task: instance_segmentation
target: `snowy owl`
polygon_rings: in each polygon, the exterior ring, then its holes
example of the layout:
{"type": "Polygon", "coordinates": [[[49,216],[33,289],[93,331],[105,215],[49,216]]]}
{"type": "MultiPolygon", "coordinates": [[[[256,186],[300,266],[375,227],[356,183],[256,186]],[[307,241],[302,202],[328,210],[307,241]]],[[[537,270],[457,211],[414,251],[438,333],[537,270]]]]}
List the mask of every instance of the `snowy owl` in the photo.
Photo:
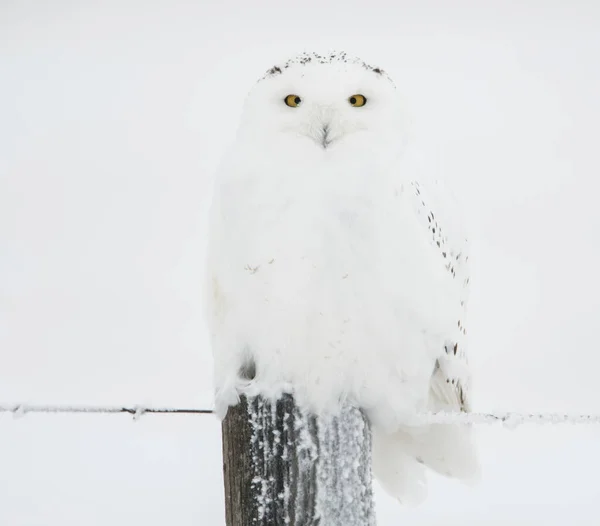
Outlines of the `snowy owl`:
{"type": "Polygon", "coordinates": [[[408,426],[408,418],[420,411],[469,411],[470,375],[466,357],[466,313],[468,286],[468,243],[456,214],[460,212],[439,185],[415,181],[414,173],[402,162],[407,119],[395,85],[384,71],[342,53],[326,54],[306,53],[269,69],[248,95],[235,141],[224,158],[217,176],[211,211],[205,298],[215,364],[216,410],[222,417],[239,399],[237,394],[253,387],[263,393],[290,385],[299,404],[315,412],[330,411],[346,399],[362,408],[373,426],[373,473],[387,491],[402,502],[416,505],[426,495],[426,468],[465,481],[476,477],[479,469],[471,427],[459,425],[408,426]]]}

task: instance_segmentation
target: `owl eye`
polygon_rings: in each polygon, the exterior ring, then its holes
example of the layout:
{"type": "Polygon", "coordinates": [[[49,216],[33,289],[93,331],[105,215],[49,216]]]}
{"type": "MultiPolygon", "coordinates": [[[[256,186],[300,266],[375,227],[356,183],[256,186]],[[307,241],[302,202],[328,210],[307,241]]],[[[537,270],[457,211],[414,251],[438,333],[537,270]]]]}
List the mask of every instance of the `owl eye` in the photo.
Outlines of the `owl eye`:
{"type": "Polygon", "coordinates": [[[300,97],[294,94],[290,94],[285,97],[284,101],[287,106],[292,107],[297,107],[301,104],[302,100],[300,97]]]}
{"type": "Polygon", "coordinates": [[[360,94],[356,94],[351,96],[348,100],[350,104],[354,107],[361,107],[365,105],[367,101],[366,97],[360,94]]]}

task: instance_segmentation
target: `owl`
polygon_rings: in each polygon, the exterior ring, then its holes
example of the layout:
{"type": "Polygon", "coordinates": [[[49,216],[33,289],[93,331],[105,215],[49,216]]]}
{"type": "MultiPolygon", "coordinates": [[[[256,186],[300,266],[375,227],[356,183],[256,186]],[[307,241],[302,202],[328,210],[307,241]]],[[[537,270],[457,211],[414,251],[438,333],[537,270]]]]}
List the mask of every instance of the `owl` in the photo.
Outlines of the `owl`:
{"type": "Polygon", "coordinates": [[[345,400],[362,408],[373,429],[373,471],[384,489],[403,503],[416,504],[426,496],[426,470],[468,481],[478,477],[479,467],[471,427],[451,424],[409,425],[415,413],[431,411],[470,411],[470,374],[466,354],[466,312],[469,286],[468,243],[459,218],[460,210],[440,184],[419,182],[405,157],[408,118],[399,91],[385,71],[344,53],[304,53],[269,69],[251,90],[245,102],[238,131],[218,170],[211,209],[206,271],[205,304],[215,366],[216,410],[222,417],[243,391],[272,396],[291,389],[298,404],[317,414],[334,411],[345,400]]]}

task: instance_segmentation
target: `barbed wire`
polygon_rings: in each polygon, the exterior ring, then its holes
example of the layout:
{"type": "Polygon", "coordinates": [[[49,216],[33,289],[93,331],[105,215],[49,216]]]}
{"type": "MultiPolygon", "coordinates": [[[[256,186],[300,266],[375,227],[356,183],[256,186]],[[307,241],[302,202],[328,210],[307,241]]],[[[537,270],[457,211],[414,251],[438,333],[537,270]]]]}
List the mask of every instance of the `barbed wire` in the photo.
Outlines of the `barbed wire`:
{"type": "Polygon", "coordinates": [[[18,404],[16,405],[0,405],[0,413],[11,413],[17,417],[23,416],[29,413],[35,413],[58,414],[62,413],[71,414],[112,414],[125,413],[133,415],[135,421],[145,414],[212,414],[214,410],[208,409],[186,408],[167,407],[121,406],[103,406],[81,405],[48,405],[26,404],[18,404]]]}
{"type": "MultiPolygon", "coordinates": [[[[600,414],[566,413],[533,413],[511,412],[490,413],[478,412],[465,413],[451,412],[439,412],[437,413],[423,413],[409,419],[409,425],[438,424],[501,424],[510,428],[525,424],[548,424],[557,425],[562,424],[595,425],[600,424],[600,414]]],[[[2,404],[0,408],[0,413],[11,413],[16,417],[21,417],[31,413],[60,414],[131,414],[135,420],[146,414],[166,414],[205,415],[214,413],[213,409],[166,407],[125,406],[66,405],[54,405],[20,404],[12,405],[2,404]]]]}
{"type": "Polygon", "coordinates": [[[522,413],[516,412],[494,413],[484,413],[480,412],[466,413],[441,412],[439,413],[427,413],[419,416],[420,423],[429,423],[448,424],[452,423],[469,424],[502,424],[506,427],[513,428],[523,424],[542,424],[546,425],[573,424],[584,425],[600,424],[600,414],[556,413],[522,413]]]}

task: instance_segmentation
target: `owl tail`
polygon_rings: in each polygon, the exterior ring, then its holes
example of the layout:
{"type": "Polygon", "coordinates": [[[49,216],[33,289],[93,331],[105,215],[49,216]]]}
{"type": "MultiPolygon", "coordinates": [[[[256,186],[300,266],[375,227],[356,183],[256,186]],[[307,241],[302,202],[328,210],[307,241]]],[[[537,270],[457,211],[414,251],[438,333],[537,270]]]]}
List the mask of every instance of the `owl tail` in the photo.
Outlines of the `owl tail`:
{"type": "Polygon", "coordinates": [[[374,429],[373,438],[373,469],[374,475],[386,492],[398,500],[403,504],[411,507],[418,506],[427,496],[427,483],[424,466],[413,457],[404,452],[398,443],[395,436],[382,433],[374,429]]]}
{"type": "Polygon", "coordinates": [[[480,469],[471,427],[457,424],[436,424],[423,427],[405,427],[390,435],[374,428],[373,439],[373,468],[375,476],[386,491],[401,502],[408,505],[417,505],[427,496],[427,489],[425,467],[429,468],[443,475],[456,478],[470,485],[476,483],[480,477],[480,469]]]}

